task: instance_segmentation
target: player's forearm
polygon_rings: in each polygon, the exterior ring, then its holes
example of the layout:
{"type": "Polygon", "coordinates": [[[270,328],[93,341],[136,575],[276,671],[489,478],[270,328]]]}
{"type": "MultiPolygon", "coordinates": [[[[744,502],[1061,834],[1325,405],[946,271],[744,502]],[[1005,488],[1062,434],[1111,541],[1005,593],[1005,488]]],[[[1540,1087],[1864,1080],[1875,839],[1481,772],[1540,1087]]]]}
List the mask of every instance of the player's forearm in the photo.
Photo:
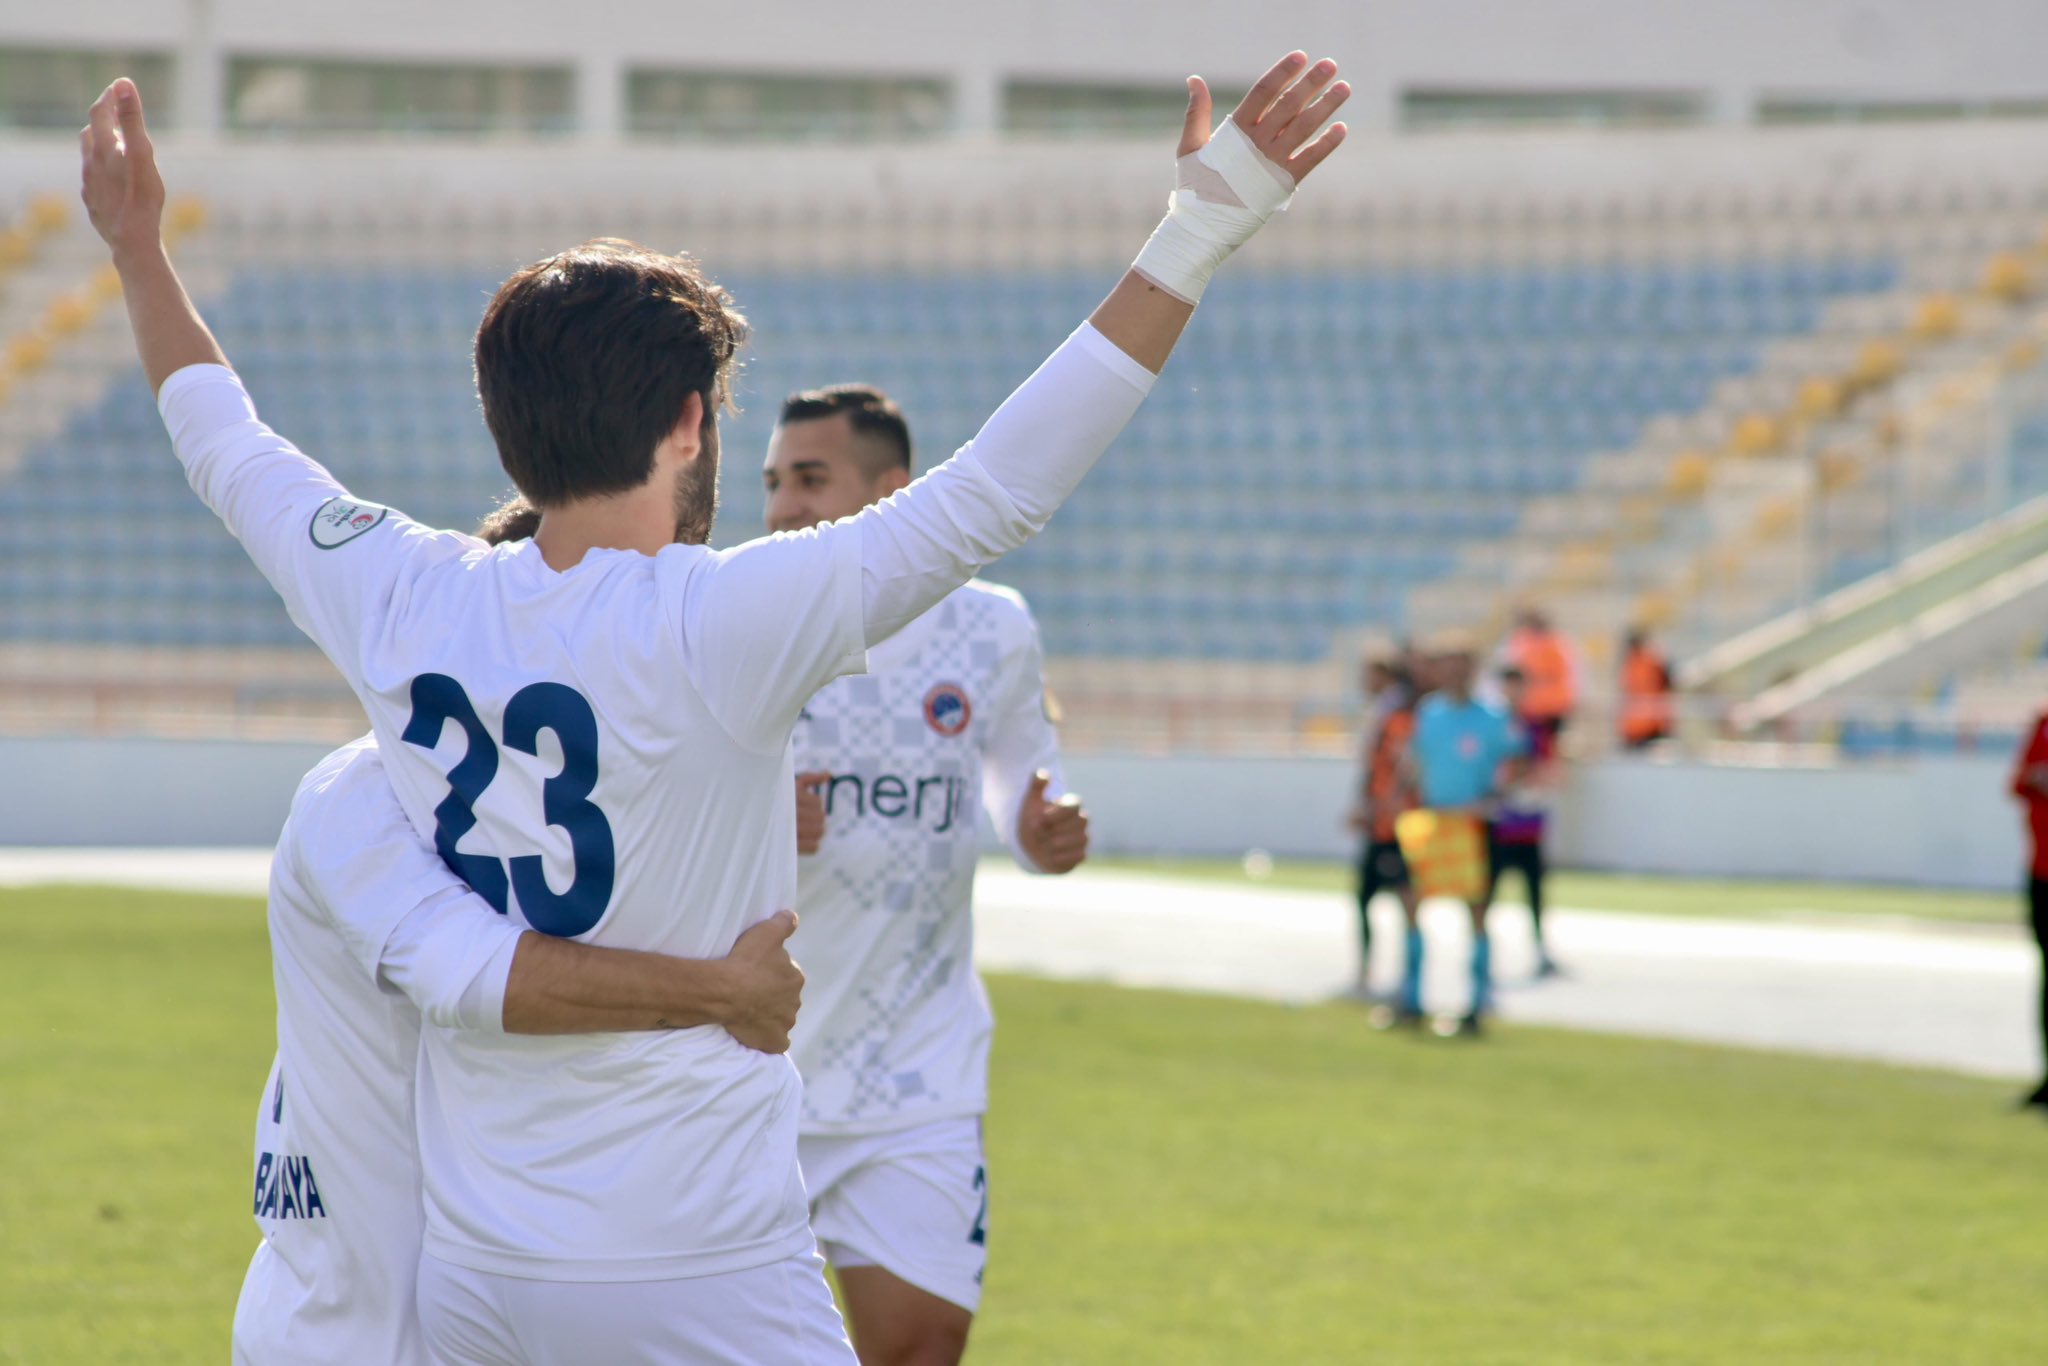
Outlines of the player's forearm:
{"type": "Polygon", "coordinates": [[[557,1034],[678,1029],[725,1022],[732,1014],[735,996],[731,970],[726,960],[700,960],[587,945],[530,932],[518,942],[506,988],[503,1021],[506,1033],[557,1034]]]}
{"type": "Polygon", "coordinates": [[[1097,308],[1090,319],[1093,326],[1127,355],[1156,375],[1161,371],[1194,312],[1195,305],[1178,298],[1134,271],[1127,272],[1111,293],[1097,308]]]}
{"type": "Polygon", "coordinates": [[[139,355],[152,393],[160,389],[166,379],[178,370],[194,364],[229,364],[224,353],[190,300],[161,242],[150,248],[116,252],[114,258],[139,355]]]}

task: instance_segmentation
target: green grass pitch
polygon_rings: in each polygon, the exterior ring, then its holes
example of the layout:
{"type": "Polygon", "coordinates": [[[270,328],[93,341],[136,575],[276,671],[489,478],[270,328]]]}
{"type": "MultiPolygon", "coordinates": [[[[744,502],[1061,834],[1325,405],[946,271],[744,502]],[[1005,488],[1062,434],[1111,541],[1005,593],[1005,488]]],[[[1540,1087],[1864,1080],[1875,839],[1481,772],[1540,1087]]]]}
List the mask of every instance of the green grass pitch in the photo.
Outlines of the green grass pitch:
{"type": "MultiPolygon", "coordinates": [[[[978,1362],[2030,1362],[2048,1359],[2048,1242],[2040,1237],[2048,1125],[2004,1112],[2008,1088],[1945,1075],[1528,1029],[1503,1029],[1481,1044],[1373,1035],[1357,1012],[998,978],[989,1293],[970,1358],[978,1362]]],[[[266,943],[258,906],[245,900],[81,890],[0,892],[0,1248],[0,1363],[212,1363],[224,1360],[232,1303],[254,1236],[246,1211],[251,1123],[272,1042],[266,943]]]]}
{"type": "MultiPolygon", "coordinates": [[[[1914,887],[1738,880],[1685,879],[1562,870],[1551,874],[1546,889],[1550,905],[1575,909],[1749,919],[1905,918],[2006,925],[2017,923],[2022,912],[2018,877],[2010,893],[1914,887]]],[[[1091,860],[1090,868],[1133,872],[1220,884],[1352,894],[1356,875],[1350,864],[1320,860],[1278,859],[1264,876],[1253,878],[1238,861],[1223,859],[1100,858],[1091,860]]],[[[1506,902],[1520,904],[1527,894],[1518,875],[1508,874],[1500,894],[1506,902]]]]}

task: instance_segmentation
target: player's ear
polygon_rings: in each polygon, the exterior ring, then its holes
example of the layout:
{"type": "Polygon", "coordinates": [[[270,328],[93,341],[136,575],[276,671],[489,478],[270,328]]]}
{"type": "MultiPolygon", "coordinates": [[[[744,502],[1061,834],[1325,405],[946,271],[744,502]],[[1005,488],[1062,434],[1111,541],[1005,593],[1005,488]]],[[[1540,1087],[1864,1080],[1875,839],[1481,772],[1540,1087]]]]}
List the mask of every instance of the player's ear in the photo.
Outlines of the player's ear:
{"type": "Polygon", "coordinates": [[[906,487],[913,481],[910,470],[897,466],[891,466],[882,473],[877,480],[878,497],[885,498],[906,487]]]}
{"type": "Polygon", "coordinates": [[[704,444],[705,407],[702,395],[693,391],[687,396],[679,418],[666,443],[686,458],[694,458],[701,450],[704,444]]]}

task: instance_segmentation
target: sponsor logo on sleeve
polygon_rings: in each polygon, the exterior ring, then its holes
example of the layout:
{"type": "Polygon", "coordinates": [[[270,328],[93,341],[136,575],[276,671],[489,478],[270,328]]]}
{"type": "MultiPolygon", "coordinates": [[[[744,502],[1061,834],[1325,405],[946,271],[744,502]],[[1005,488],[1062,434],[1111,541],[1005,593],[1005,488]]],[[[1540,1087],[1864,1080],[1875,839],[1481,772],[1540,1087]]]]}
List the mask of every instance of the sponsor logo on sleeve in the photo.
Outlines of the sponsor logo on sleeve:
{"type": "Polygon", "coordinates": [[[926,695],[923,706],[924,716],[929,726],[941,736],[954,737],[963,733],[971,722],[972,710],[966,693],[959,685],[941,682],[926,695]]]}
{"type": "Polygon", "coordinates": [[[327,500],[314,514],[309,527],[310,540],[321,549],[334,549],[358,538],[377,526],[388,516],[389,509],[383,506],[342,498],[327,500]]]}

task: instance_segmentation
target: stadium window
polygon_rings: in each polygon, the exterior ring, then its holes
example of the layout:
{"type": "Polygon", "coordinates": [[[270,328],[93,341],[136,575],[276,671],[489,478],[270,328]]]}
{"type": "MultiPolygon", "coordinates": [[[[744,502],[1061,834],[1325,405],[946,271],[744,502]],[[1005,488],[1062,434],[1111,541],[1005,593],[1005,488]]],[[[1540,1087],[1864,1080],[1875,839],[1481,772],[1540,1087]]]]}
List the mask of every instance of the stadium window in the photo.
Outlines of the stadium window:
{"type": "Polygon", "coordinates": [[[346,62],[239,56],[230,63],[228,82],[228,126],[235,131],[300,135],[385,133],[446,134],[508,133],[546,135],[567,133],[573,125],[572,75],[567,67],[515,67],[346,62]]]}
{"type": "Polygon", "coordinates": [[[1699,94],[1682,92],[1554,91],[1415,89],[1402,92],[1401,119],[1403,127],[1421,131],[1513,127],[1657,128],[1687,126],[1706,121],[1707,103],[1699,94]]]}
{"type": "Polygon", "coordinates": [[[1878,100],[1816,97],[1771,97],[1759,102],[1757,117],[1761,124],[1777,126],[1804,126],[1817,124],[1937,122],[1979,118],[2048,118],[2048,99],[1950,100],[1878,100]]]}
{"type": "MultiPolygon", "coordinates": [[[[1001,124],[1005,132],[1036,136],[1144,136],[1180,126],[1188,100],[1184,85],[1131,85],[1022,79],[1005,83],[1001,124]]],[[[1216,110],[1228,111],[1242,98],[1244,87],[1212,87],[1216,110]]]]}
{"type": "Polygon", "coordinates": [[[174,116],[171,88],[172,61],[168,54],[116,50],[101,51],[0,48],[0,127],[27,129],[58,129],[74,132],[83,125],[85,111],[116,76],[127,75],[135,79],[149,108],[152,125],[170,125],[174,116]]]}
{"type": "Polygon", "coordinates": [[[641,68],[627,71],[627,131],[648,138],[854,141],[921,138],[942,135],[950,128],[952,117],[951,89],[945,79],[913,77],[867,78],[641,68]]]}

